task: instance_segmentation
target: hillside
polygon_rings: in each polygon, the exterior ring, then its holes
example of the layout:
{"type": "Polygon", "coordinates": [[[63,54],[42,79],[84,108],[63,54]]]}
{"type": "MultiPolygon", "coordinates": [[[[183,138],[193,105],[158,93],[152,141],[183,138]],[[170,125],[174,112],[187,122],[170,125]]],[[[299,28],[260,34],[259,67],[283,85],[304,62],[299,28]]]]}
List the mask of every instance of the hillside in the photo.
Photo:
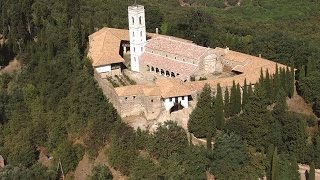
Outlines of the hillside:
{"type": "Polygon", "coordinates": [[[200,121],[194,124],[202,127],[187,127],[194,135],[206,139],[210,142],[214,139],[214,147],[208,142],[206,147],[196,146],[188,141],[188,133],[175,122],[170,121],[158,127],[154,133],[134,129],[123,122],[112,105],[104,95],[94,78],[94,73],[90,60],[86,58],[88,46],[88,35],[105,26],[120,28],[127,28],[127,6],[133,3],[126,0],[71,0],[67,1],[57,0],[13,0],[0,2],[0,65],[7,65],[0,73],[0,155],[4,156],[6,168],[0,168],[0,179],[56,179],[62,176],[62,171],[70,178],[96,178],[107,179],[127,177],[133,179],[206,179],[208,174],[213,174],[218,179],[255,179],[276,174],[280,178],[299,179],[298,163],[309,164],[316,168],[320,168],[320,140],[319,125],[315,117],[309,115],[313,113],[320,117],[320,75],[319,71],[320,47],[320,5],[318,1],[284,0],[242,0],[240,6],[233,5],[235,1],[229,0],[229,4],[232,8],[225,9],[224,1],[218,0],[209,1],[203,0],[183,1],[194,5],[190,6],[180,6],[179,1],[140,0],[146,9],[147,31],[152,32],[159,28],[161,33],[191,40],[200,45],[211,47],[229,47],[234,50],[258,56],[260,54],[265,58],[297,68],[296,75],[288,69],[282,69],[274,76],[262,76],[255,89],[248,90],[244,103],[239,98],[240,86],[234,85],[229,98],[217,96],[213,96],[204,89],[202,101],[195,108],[193,118],[200,121]],[[39,154],[43,158],[50,158],[50,162],[41,164],[39,160],[39,154]],[[293,83],[295,78],[298,96],[293,96],[293,83]],[[58,164],[63,166],[57,171],[58,164]],[[46,154],[40,150],[46,148],[46,154]]]}

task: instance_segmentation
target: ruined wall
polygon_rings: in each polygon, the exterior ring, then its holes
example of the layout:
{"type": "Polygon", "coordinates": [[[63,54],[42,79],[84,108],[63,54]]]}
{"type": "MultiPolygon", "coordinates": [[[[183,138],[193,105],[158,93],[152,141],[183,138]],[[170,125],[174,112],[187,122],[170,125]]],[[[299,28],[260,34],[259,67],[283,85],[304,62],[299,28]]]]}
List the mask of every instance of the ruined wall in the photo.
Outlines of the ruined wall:
{"type": "Polygon", "coordinates": [[[160,96],[149,96],[140,95],[136,96],[119,97],[121,106],[121,117],[136,116],[141,115],[145,116],[147,120],[149,120],[156,119],[160,113],[163,109],[160,96]]]}
{"type": "Polygon", "coordinates": [[[143,115],[145,108],[144,100],[144,96],[140,95],[135,95],[137,96],[131,96],[119,97],[120,102],[121,106],[121,111],[120,113],[121,117],[133,116],[142,115],[143,115]]]}
{"type": "Polygon", "coordinates": [[[121,105],[119,99],[119,98],[115,90],[111,84],[107,81],[102,78],[98,72],[94,70],[94,77],[97,82],[98,83],[100,88],[102,89],[103,93],[113,105],[115,107],[119,114],[120,114],[121,105]]]}
{"type": "Polygon", "coordinates": [[[159,96],[146,96],[144,100],[145,106],[145,113],[146,117],[148,120],[155,119],[158,117],[162,110],[164,110],[164,109],[161,97],[159,96]]]}

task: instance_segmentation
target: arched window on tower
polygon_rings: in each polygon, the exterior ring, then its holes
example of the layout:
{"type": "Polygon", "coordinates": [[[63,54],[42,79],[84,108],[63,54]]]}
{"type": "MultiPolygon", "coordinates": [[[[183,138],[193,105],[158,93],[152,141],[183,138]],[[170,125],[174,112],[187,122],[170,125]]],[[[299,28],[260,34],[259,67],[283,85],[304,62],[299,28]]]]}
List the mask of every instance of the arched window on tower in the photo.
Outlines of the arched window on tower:
{"type": "Polygon", "coordinates": [[[134,17],[132,17],[132,24],[134,24],[134,17]]]}
{"type": "Polygon", "coordinates": [[[140,15],[139,19],[139,23],[141,26],[142,22],[142,17],[140,15]]]}
{"type": "Polygon", "coordinates": [[[140,35],[142,38],[142,31],[140,31],[140,35]]]}

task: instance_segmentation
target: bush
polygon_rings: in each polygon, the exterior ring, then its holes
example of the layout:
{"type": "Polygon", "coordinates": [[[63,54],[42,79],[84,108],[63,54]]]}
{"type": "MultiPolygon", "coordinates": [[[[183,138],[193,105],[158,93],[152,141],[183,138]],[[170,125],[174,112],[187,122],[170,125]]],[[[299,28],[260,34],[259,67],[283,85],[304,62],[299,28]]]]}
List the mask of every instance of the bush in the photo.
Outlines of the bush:
{"type": "Polygon", "coordinates": [[[86,179],[91,180],[112,180],[113,178],[113,176],[110,171],[109,168],[104,165],[97,165],[99,166],[95,166],[92,170],[91,175],[86,179]]]}

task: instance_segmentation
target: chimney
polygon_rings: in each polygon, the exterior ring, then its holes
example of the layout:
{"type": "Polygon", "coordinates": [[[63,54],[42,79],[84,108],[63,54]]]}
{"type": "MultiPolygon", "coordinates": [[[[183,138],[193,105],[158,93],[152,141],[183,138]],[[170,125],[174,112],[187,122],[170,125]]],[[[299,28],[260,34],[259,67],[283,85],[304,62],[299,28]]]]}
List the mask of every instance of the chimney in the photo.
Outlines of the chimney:
{"type": "Polygon", "coordinates": [[[260,59],[262,57],[260,53],[259,56],[260,59]]]}
{"type": "Polygon", "coordinates": [[[226,46],[225,51],[225,53],[228,53],[229,51],[229,47],[226,46]]]}
{"type": "Polygon", "coordinates": [[[160,29],[156,28],[156,34],[159,34],[159,30],[160,29]]]}

